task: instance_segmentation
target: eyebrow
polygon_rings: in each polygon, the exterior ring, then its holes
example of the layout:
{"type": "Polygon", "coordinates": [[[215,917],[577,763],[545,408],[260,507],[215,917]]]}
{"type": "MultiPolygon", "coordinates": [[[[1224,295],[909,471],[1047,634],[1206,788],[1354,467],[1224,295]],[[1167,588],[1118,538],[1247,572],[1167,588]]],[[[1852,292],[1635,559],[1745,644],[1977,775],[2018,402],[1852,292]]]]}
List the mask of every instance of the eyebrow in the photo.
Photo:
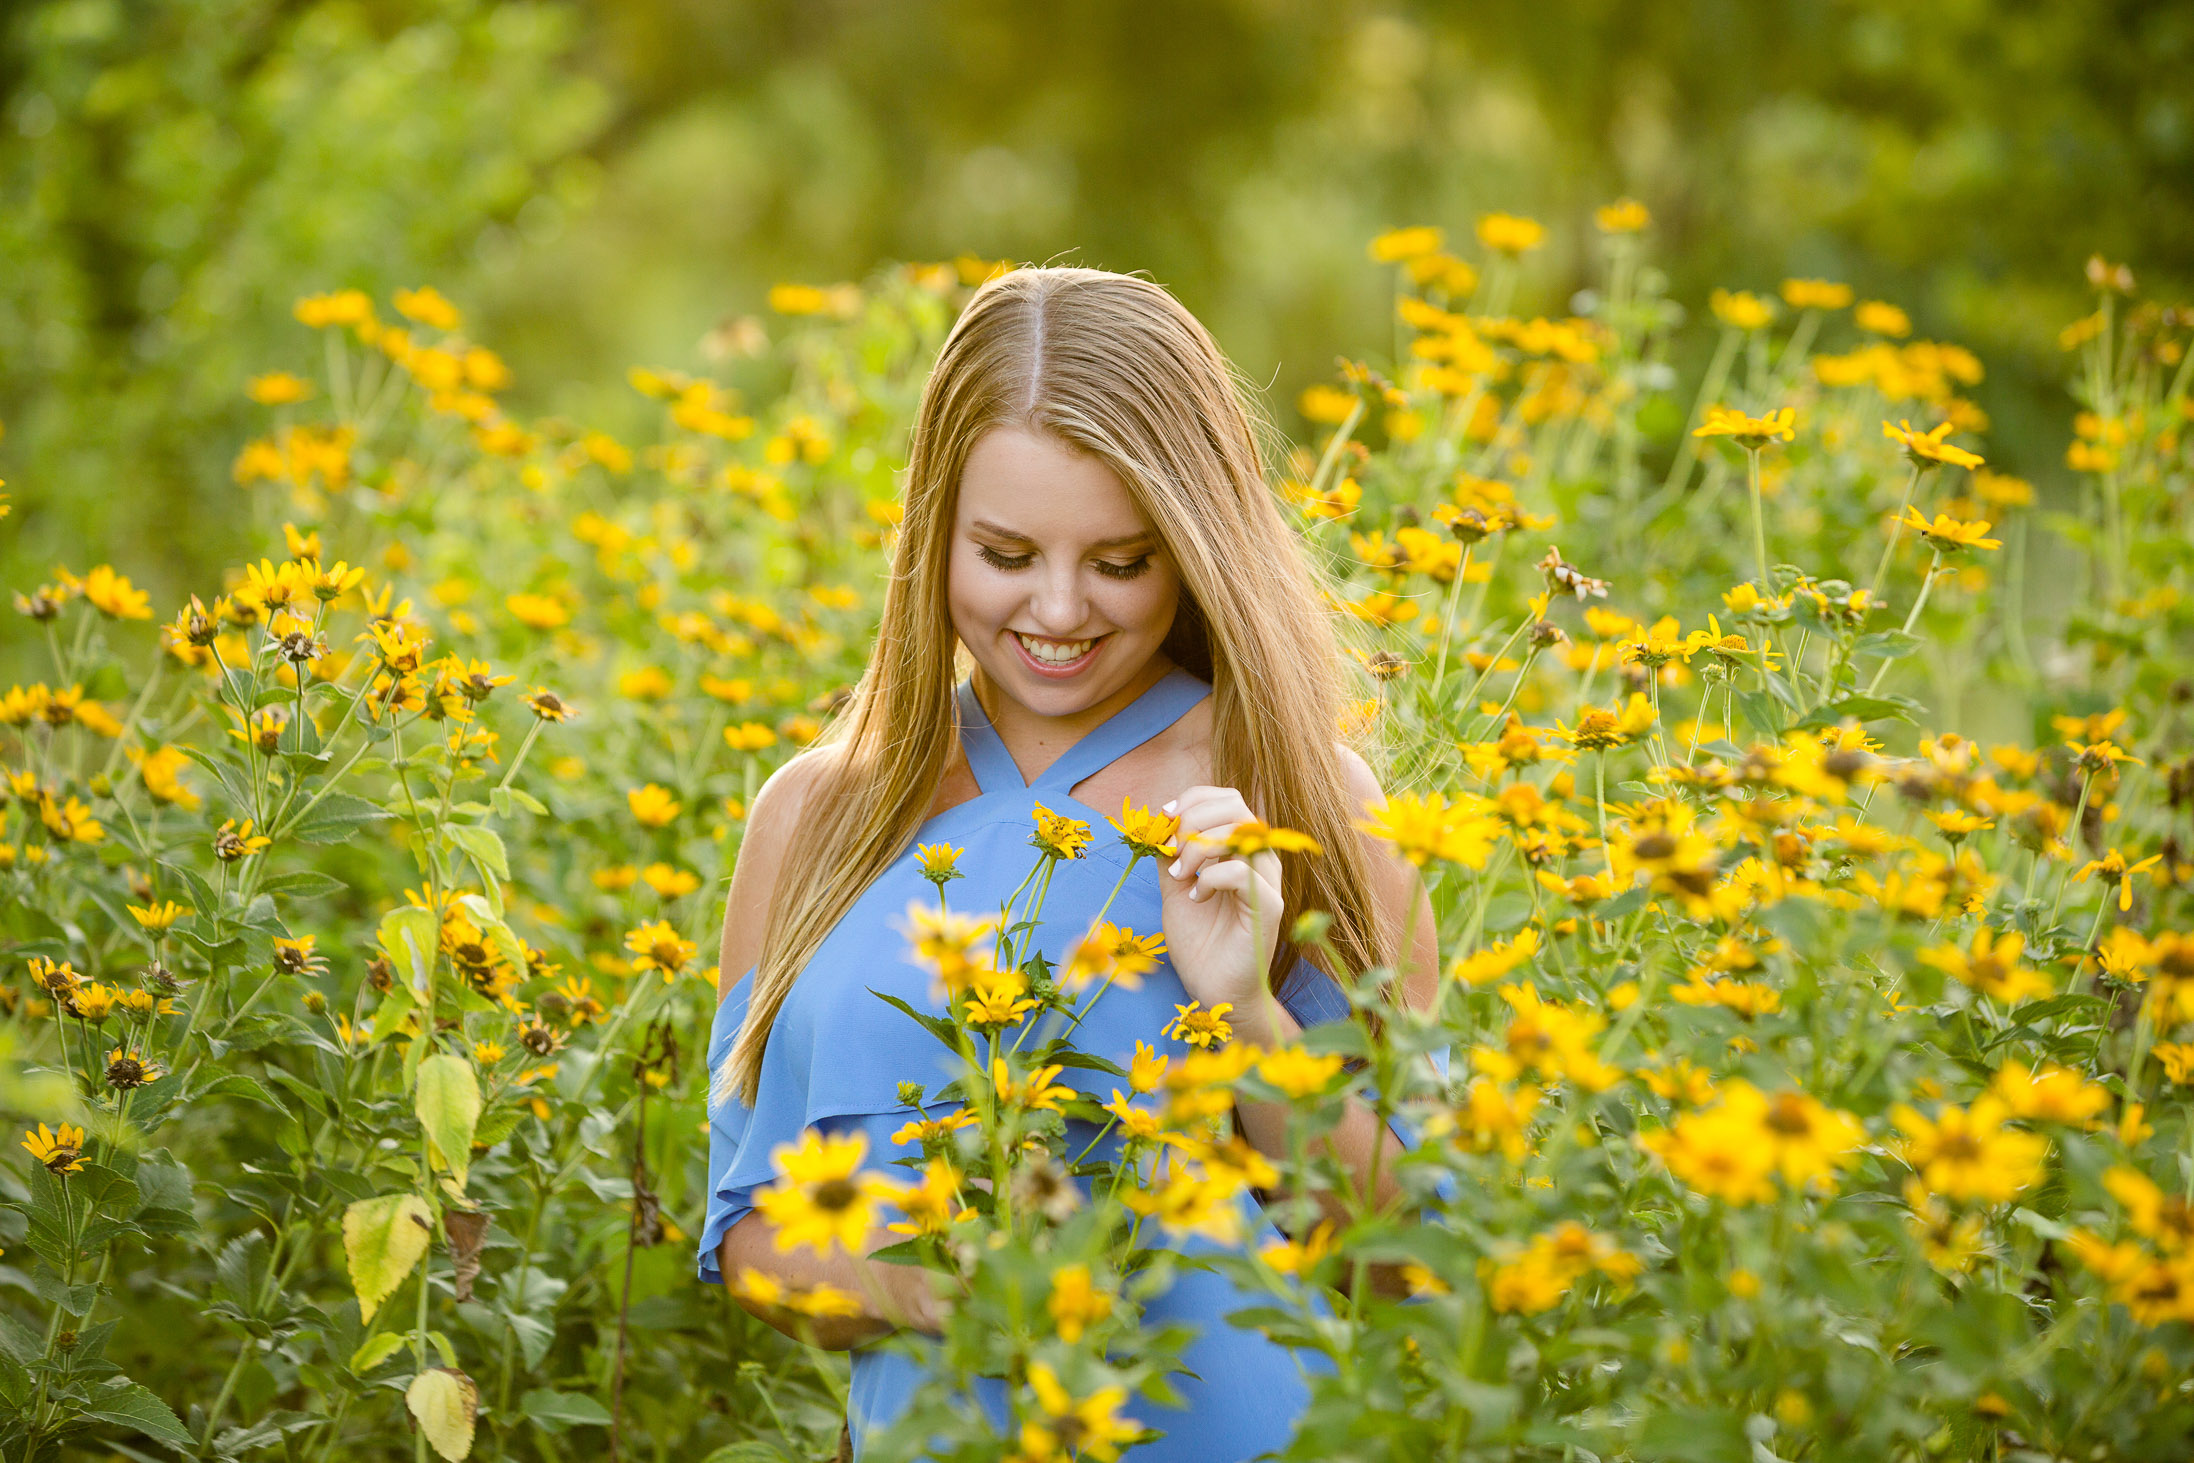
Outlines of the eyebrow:
{"type": "MultiPolygon", "coordinates": [[[[1110,538],[1094,542],[1091,547],[1099,550],[1125,547],[1155,541],[1155,533],[1149,530],[1110,538]]],[[[970,528],[987,532],[994,536],[1022,543],[1035,543],[1027,535],[984,520],[975,520],[970,528]]]]}

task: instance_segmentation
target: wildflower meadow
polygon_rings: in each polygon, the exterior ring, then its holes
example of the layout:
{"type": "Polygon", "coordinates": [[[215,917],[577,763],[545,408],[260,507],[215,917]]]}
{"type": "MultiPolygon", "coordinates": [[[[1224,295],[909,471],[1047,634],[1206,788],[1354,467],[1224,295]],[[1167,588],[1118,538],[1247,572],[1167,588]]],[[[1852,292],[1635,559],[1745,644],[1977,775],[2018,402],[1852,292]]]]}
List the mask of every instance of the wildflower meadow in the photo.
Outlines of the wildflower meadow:
{"type": "MultiPolygon", "coordinates": [[[[942,1276],[949,1368],[1013,1382],[1009,1427],[939,1386],[869,1445],[877,1458],[1133,1460],[1132,1393],[1163,1399],[1185,1336],[1140,1318],[1184,1264],[1215,1265],[1264,1301],[1229,1318],[1322,1359],[1288,1459],[2183,1459],[2194,1431],[2194,484],[2188,310],[2146,299],[2126,265],[2091,262],[2092,312],[2062,329],[2071,452],[2046,485],[1994,470],[1979,356],[1834,280],[1794,279],[1671,299],[1644,206],[1599,209],[1593,286],[1557,305],[1532,271],[1545,228],[1508,214],[1379,235],[1358,266],[1393,284],[1393,347],[1280,404],[1269,472],[1362,665],[1346,725],[1389,793],[1358,825],[1413,864],[1439,916],[1439,1001],[1420,1015],[1369,978],[1348,994],[1359,1014],[1274,1051],[1233,1041],[1228,1009],[1190,1008],[1128,1069],[1074,1049],[1078,1015],[1163,955],[1163,933],[1099,922],[1067,950],[1032,947],[1049,868],[1117,840],[1134,863],[1180,849],[1162,809],[1044,810],[1008,908],[961,908],[950,846],[922,850],[936,893],[903,930],[941,996],[923,1024],[962,1075],[904,1098],[921,1163],[893,1169],[811,1131],[760,1198],[787,1245],[826,1255],[888,1217],[905,1237],[884,1256],[942,1276]],[[1354,1092],[1417,1132],[1382,1206],[1315,1142],[1354,1092]],[[1238,1098],[1289,1105],[1290,1158],[1259,1153],[1229,1119],[1238,1098]],[[1230,1224],[1242,1189],[1267,1195],[1292,1237],[1252,1249],[1230,1224]],[[1105,1163],[1064,1141],[1070,1116],[1123,1139],[1105,1163]]],[[[839,1456],[848,1366],[697,1281],[722,896],[758,787],[825,726],[860,673],[880,604],[913,403],[954,312],[1001,263],[968,258],[771,291],[768,313],[719,326],[713,375],[643,363],[627,376],[656,425],[640,436],[505,409],[512,370],[437,288],[303,294],[288,349],[242,381],[261,423],[233,452],[233,514],[257,535],[249,562],[161,604],[132,563],[62,565],[13,592],[4,635],[45,669],[0,698],[0,1091],[20,1133],[0,1174],[0,1458],[638,1459],[749,1463],[839,1456]]],[[[793,1331],[848,1312],[851,1297],[746,1271],[728,1288],[793,1331]]],[[[1320,857],[1293,829],[1248,823],[1232,849],[1320,857]]]]}

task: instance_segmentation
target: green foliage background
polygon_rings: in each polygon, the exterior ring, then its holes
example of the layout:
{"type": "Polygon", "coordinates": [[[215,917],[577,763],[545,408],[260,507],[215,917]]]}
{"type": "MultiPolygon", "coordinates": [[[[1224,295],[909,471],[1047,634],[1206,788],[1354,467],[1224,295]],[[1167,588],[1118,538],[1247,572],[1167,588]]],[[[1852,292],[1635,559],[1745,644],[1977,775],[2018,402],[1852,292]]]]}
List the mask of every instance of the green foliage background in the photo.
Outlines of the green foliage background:
{"type": "Polygon", "coordinates": [[[1710,283],[1769,290],[1786,273],[1835,277],[1911,308],[1919,334],[1973,345],[1996,372],[1980,392],[2003,467],[2056,485],[2065,414],[2054,331],[2085,308],[2077,267],[2091,250],[2131,263],[2152,293],[2194,276],[2193,15],[2174,4],[1903,4],[1893,0],[1449,6],[1334,0],[1148,0],[1050,7],[981,0],[608,0],[563,4],[436,0],[35,0],[0,21],[0,469],[20,516],[0,558],[11,581],[49,574],[56,559],[114,559],[164,602],[242,542],[225,452],[245,437],[247,373],[302,363],[287,309],[306,290],[436,283],[519,372],[512,405],[614,423],[641,410],[620,383],[627,361],[691,365],[718,319],[756,310],[771,282],[859,277],[880,260],[975,254],[1147,270],[1182,296],[1278,404],[1345,354],[1379,346],[1387,280],[1363,263],[1362,240],[1388,225],[1434,221],[1458,230],[1491,209],[1535,213],[1557,231],[1532,264],[1527,301],[1558,313],[1586,275],[1590,205],[1627,192],[1649,204],[1676,299],[1699,299],[1710,283]]]}

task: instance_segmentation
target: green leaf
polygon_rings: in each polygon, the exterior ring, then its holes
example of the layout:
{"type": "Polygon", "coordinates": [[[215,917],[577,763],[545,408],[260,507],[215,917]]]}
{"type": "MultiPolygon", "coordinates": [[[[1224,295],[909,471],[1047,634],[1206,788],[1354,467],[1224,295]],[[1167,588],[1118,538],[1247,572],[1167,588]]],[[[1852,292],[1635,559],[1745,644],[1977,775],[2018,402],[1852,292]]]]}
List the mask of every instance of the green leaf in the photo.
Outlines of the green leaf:
{"type": "Polygon", "coordinates": [[[870,992],[913,1019],[949,1049],[956,1053],[960,1050],[959,1034],[951,1021],[919,1012],[903,1000],[872,988],[870,992]]]}
{"type": "Polygon", "coordinates": [[[582,1394],[563,1393],[544,1387],[526,1392],[519,1405],[526,1416],[552,1433],[559,1433],[573,1426],[607,1426],[612,1420],[610,1412],[590,1397],[582,1394]]]}
{"type": "Polygon", "coordinates": [[[378,933],[379,944],[413,994],[420,995],[426,992],[428,976],[439,950],[440,926],[433,912],[421,907],[407,905],[390,911],[381,920],[378,933]]]}
{"type": "Polygon", "coordinates": [[[547,815],[550,809],[540,800],[522,788],[513,786],[503,790],[511,801],[537,815],[547,815]]]}
{"type": "Polygon", "coordinates": [[[374,821],[388,818],[391,814],[378,806],[351,794],[331,793],[323,798],[284,832],[303,843],[331,844],[345,842],[360,828],[374,821]]]}
{"type": "Polygon", "coordinates": [[[403,1348],[409,1338],[402,1333],[390,1332],[372,1336],[355,1350],[349,1360],[349,1368],[354,1375],[363,1376],[375,1369],[403,1348]]]}
{"type": "Polygon", "coordinates": [[[1926,643],[1919,637],[1900,630],[1876,632],[1862,636],[1853,644],[1853,657],[1868,656],[1886,660],[1893,660],[1912,656],[1926,643]]]}
{"type": "Polygon", "coordinates": [[[342,881],[317,871],[301,870],[268,878],[261,883],[260,888],[265,893],[285,893],[301,898],[322,896],[344,890],[350,887],[342,881]]]}
{"type": "Polygon", "coordinates": [[[1766,737],[1780,739],[1784,730],[1784,719],[1781,711],[1772,696],[1758,692],[1739,692],[1737,696],[1737,704],[1745,719],[1752,727],[1766,737]]]}
{"type": "Polygon", "coordinates": [[[415,1109],[420,1123],[460,1187],[466,1182],[472,1146],[482,1106],[476,1072],[467,1058],[446,1052],[439,1052],[420,1061],[415,1092],[415,1109]]]}
{"type": "Polygon", "coordinates": [[[474,1135],[474,1144],[492,1148],[506,1140],[526,1114],[526,1110],[511,1102],[504,1102],[489,1108],[481,1118],[474,1135]]]}
{"type": "Polygon", "coordinates": [[[110,1378],[104,1386],[94,1390],[81,1407],[82,1414],[95,1419],[134,1429],[160,1443],[183,1450],[195,1450],[196,1441],[165,1402],[146,1388],[125,1378],[110,1378]]]}
{"type": "Polygon", "coordinates": [[[361,1321],[369,1321],[375,1311],[426,1253],[432,1234],[432,1212],[425,1200],[415,1194],[398,1194],[357,1201],[346,1207],[343,1222],[343,1239],[352,1285],[360,1301],[361,1321]]]}
{"type": "Polygon", "coordinates": [[[492,891],[510,878],[507,856],[503,842],[494,830],[479,825],[449,824],[444,830],[448,837],[467,854],[481,873],[483,885],[492,891]]]}
{"type": "Polygon", "coordinates": [[[1860,722],[1890,719],[1912,721],[1912,713],[1920,709],[1918,704],[1905,697],[1873,697],[1862,695],[1851,695],[1823,705],[1799,721],[1796,728],[1805,729],[1836,726],[1848,716],[1860,722]]]}

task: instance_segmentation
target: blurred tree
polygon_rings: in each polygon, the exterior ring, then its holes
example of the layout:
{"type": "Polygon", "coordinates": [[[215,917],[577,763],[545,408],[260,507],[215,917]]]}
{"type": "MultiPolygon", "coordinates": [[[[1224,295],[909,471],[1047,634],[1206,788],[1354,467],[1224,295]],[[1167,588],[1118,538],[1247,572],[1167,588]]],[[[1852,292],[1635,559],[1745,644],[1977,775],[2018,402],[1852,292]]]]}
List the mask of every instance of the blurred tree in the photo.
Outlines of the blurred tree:
{"type": "Polygon", "coordinates": [[[244,434],[241,382],[309,345],[285,320],[295,294],[347,283],[378,291],[432,279],[461,302],[518,370],[517,405],[613,421],[632,408],[617,368],[636,360],[691,364],[697,340],[724,315],[755,311],[771,282],[856,277],[881,259],[986,255],[1143,269],[1176,290],[1279,403],[1392,330],[1364,239],[1396,223],[1439,222],[1458,235],[1493,208],[1538,214],[1553,232],[1530,262],[1524,308],[1560,314],[1593,270],[1590,207],[1627,192],[1653,208],[1656,252],[1686,300],[1719,283],[1768,290],[1787,274],[1832,276],[1909,307],[1919,333],[1973,344],[1994,368],[1981,393],[2004,465],[2048,477],[2062,442],[2055,330],[2087,307],[2078,264],[2099,249],[2167,291],[2194,277],[2194,7],[2117,0],[2080,6],[1868,0],[1693,0],[1650,7],[1584,0],[1500,7],[1347,0],[1127,0],[1034,7],[1003,0],[352,0],[41,0],[16,8],[0,44],[0,248],[0,474],[16,479],[24,578],[63,553],[123,554],[162,591],[188,571],[175,548],[220,533],[228,457],[244,434]]]}
{"type": "Polygon", "coordinates": [[[223,551],[224,525],[237,519],[227,466],[253,412],[241,395],[247,375],[291,362],[314,342],[287,319],[299,293],[354,285],[379,293],[464,271],[485,222],[515,216],[552,181],[543,167],[581,144],[607,113],[600,86],[557,67],[574,34],[571,12],[543,6],[412,0],[365,5],[327,0],[49,0],[15,8],[0,36],[0,175],[9,205],[0,211],[0,417],[10,432],[0,452],[22,513],[4,555],[12,580],[50,573],[53,560],[128,553],[135,571],[168,598],[194,564],[223,551]]]}

